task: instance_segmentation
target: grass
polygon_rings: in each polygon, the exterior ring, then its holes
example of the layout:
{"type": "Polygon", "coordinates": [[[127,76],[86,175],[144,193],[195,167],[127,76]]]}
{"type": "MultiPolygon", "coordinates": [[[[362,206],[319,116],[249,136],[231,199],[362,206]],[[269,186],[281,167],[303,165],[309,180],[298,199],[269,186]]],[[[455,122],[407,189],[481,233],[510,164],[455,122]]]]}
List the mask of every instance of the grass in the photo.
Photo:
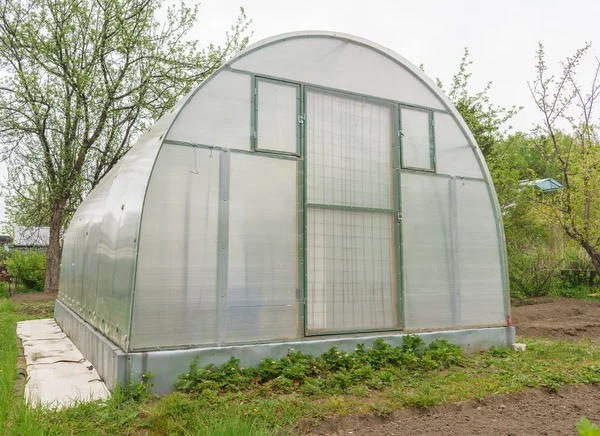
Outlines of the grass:
{"type": "MultiPolygon", "coordinates": [[[[481,399],[493,393],[508,393],[530,388],[545,387],[554,391],[564,384],[600,382],[600,343],[588,341],[570,342],[552,342],[534,339],[519,339],[527,344],[527,351],[521,354],[508,349],[499,349],[464,357],[449,367],[415,366],[410,370],[405,367],[362,368],[355,364],[352,383],[326,383],[317,380],[336,379],[335,372],[317,374],[300,383],[290,383],[280,376],[263,383],[241,383],[222,386],[223,378],[215,377],[205,379],[194,375],[194,382],[185,384],[189,392],[176,392],[160,398],[136,390],[132,393],[125,390],[117,390],[110,400],[83,404],[64,410],[47,410],[27,407],[21,398],[14,398],[13,389],[17,351],[15,337],[15,323],[22,319],[44,316],[51,305],[38,303],[17,306],[8,300],[0,300],[0,434],[44,435],[49,434],[171,434],[251,435],[293,434],[306,429],[328,416],[355,413],[373,413],[384,416],[399,408],[408,406],[425,407],[469,399],[481,399]]],[[[189,382],[198,369],[181,379],[189,382]]],[[[236,377],[244,374],[238,370],[236,377]]]]}

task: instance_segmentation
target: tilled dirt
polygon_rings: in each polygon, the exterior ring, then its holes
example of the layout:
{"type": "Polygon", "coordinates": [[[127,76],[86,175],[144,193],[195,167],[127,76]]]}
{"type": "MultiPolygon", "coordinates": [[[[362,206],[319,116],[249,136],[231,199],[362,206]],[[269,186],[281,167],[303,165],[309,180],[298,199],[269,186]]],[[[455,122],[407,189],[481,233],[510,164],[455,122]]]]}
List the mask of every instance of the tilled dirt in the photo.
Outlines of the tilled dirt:
{"type": "Polygon", "coordinates": [[[536,299],[532,299],[530,304],[512,308],[512,320],[517,329],[517,336],[532,336],[558,340],[576,340],[586,338],[594,340],[600,339],[600,301],[589,301],[561,298],[542,297],[536,299]]]}
{"type": "Polygon", "coordinates": [[[492,395],[479,402],[474,400],[424,409],[407,408],[397,411],[386,417],[373,415],[359,416],[354,415],[328,419],[317,427],[312,429],[307,429],[307,434],[322,435],[381,435],[408,436],[417,435],[448,436],[481,435],[491,436],[578,435],[574,425],[585,415],[592,422],[600,422],[600,387],[592,385],[563,386],[558,393],[551,393],[546,390],[530,390],[512,394],[492,395]]]}
{"type": "MultiPolygon", "coordinates": [[[[307,434],[322,435],[392,435],[399,436],[426,435],[441,436],[484,435],[488,436],[577,435],[575,425],[584,416],[596,424],[600,424],[600,386],[594,385],[563,386],[558,393],[552,393],[545,389],[523,391],[514,394],[492,395],[480,402],[475,400],[423,409],[405,408],[384,416],[374,414],[334,417],[321,422],[317,427],[301,429],[307,434]]],[[[531,336],[557,340],[576,340],[583,339],[600,340],[600,302],[558,298],[541,297],[530,301],[525,305],[512,308],[512,319],[519,336],[531,336]]]]}

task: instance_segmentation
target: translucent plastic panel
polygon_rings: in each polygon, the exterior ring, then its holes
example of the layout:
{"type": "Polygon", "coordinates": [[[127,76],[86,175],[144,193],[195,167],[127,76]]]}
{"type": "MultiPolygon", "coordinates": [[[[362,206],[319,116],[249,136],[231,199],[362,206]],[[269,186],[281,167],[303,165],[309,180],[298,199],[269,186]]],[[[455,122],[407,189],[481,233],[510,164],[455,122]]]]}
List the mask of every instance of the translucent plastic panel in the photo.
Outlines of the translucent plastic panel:
{"type": "Polygon", "coordinates": [[[233,60],[232,67],[270,76],[334,88],[434,108],[445,109],[437,97],[423,82],[405,68],[393,60],[369,47],[329,37],[312,36],[289,39],[266,46],[238,59],[233,60]]]}
{"type": "Polygon", "coordinates": [[[308,274],[307,293],[307,331],[312,332],[324,331],[333,332],[348,330],[392,328],[397,324],[396,314],[395,257],[393,224],[395,215],[386,213],[369,213],[309,208],[307,218],[307,270],[308,274]]]}
{"type": "Polygon", "coordinates": [[[460,285],[461,321],[463,325],[474,325],[503,323],[507,320],[504,311],[504,300],[502,286],[502,274],[497,226],[493,211],[493,207],[487,186],[484,182],[457,180],[457,217],[458,227],[457,231],[460,285]]]}
{"type": "Polygon", "coordinates": [[[125,351],[129,348],[129,328],[131,321],[131,306],[140,219],[147,184],[164,134],[187,97],[184,97],[175,107],[154,124],[84,200],[75,215],[66,235],[61,268],[60,299],[72,308],[76,308],[79,315],[125,351]]]}
{"type": "Polygon", "coordinates": [[[85,251],[84,255],[81,259],[83,262],[83,304],[87,313],[85,319],[92,319],[96,318],[99,252],[98,248],[101,238],[105,207],[112,183],[119,172],[123,160],[121,160],[101,181],[95,189],[90,193],[86,199],[86,209],[90,211],[90,219],[85,239],[85,251]]]}
{"type": "Polygon", "coordinates": [[[454,252],[452,244],[450,193],[450,179],[433,175],[407,173],[403,172],[401,176],[403,242],[405,323],[407,328],[429,328],[453,325],[453,303],[452,299],[453,279],[453,270],[452,266],[454,252]]]}
{"type": "Polygon", "coordinates": [[[59,288],[62,295],[61,300],[65,302],[71,309],[81,316],[84,316],[83,275],[83,259],[85,251],[86,236],[85,234],[88,228],[90,216],[90,210],[78,210],[70,223],[68,233],[65,237],[61,261],[61,272],[65,270],[65,273],[60,275],[60,279],[59,288]]]}
{"type": "Polygon", "coordinates": [[[429,112],[404,108],[401,108],[402,154],[402,165],[406,168],[414,168],[428,170],[433,170],[431,151],[429,112]]]}
{"type": "Polygon", "coordinates": [[[249,150],[251,145],[251,76],[244,74],[240,74],[227,71],[221,71],[205,83],[191,99],[178,116],[168,134],[167,139],[200,144],[238,149],[249,150]]]}
{"type": "Polygon", "coordinates": [[[440,113],[434,113],[435,144],[436,152],[436,163],[437,173],[483,178],[483,174],[473,149],[457,123],[451,115],[440,113]]]}
{"type": "Polygon", "coordinates": [[[226,312],[220,315],[226,318],[225,342],[278,339],[299,337],[298,302],[299,252],[297,218],[298,214],[297,197],[297,162],[231,153],[230,174],[228,285],[226,312]]]}
{"type": "Polygon", "coordinates": [[[257,149],[280,151],[288,153],[296,154],[299,133],[298,120],[299,86],[272,81],[257,80],[257,149]]]}
{"type": "Polygon", "coordinates": [[[327,92],[308,90],[307,95],[307,143],[306,147],[307,183],[307,203],[384,208],[393,208],[393,106],[327,92]]]}
{"type": "Polygon", "coordinates": [[[131,341],[132,348],[156,347],[216,343],[217,321],[216,286],[219,173],[219,153],[214,151],[164,144],[154,168],[145,201],[140,239],[131,341]]]}

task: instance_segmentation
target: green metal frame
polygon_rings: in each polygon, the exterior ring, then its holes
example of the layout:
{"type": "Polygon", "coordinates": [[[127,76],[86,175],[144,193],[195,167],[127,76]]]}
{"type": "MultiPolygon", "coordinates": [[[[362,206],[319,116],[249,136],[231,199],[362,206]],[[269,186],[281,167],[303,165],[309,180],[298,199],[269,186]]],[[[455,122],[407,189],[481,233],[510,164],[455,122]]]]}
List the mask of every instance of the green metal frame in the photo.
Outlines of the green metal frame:
{"type": "Polygon", "coordinates": [[[330,204],[308,203],[307,202],[306,206],[315,208],[337,210],[355,211],[364,212],[373,212],[392,213],[396,213],[398,209],[381,208],[377,208],[354,206],[349,206],[330,204]]]}
{"type": "MultiPolygon", "coordinates": [[[[275,81],[303,85],[310,88],[318,89],[361,98],[367,98],[370,100],[377,101],[394,105],[400,105],[407,108],[411,108],[447,114],[451,115],[451,112],[446,110],[423,106],[401,101],[388,99],[341,89],[333,87],[329,87],[308,82],[296,81],[292,81],[281,77],[261,74],[258,76],[262,79],[269,79],[275,81]]],[[[250,71],[226,66],[226,71],[254,76],[256,74],[250,71]]]]}
{"type": "Polygon", "coordinates": [[[302,116],[304,121],[300,126],[299,147],[301,158],[299,164],[300,168],[299,175],[299,203],[298,212],[299,240],[299,286],[300,290],[299,294],[300,306],[299,310],[300,316],[299,323],[302,337],[306,336],[307,304],[307,293],[306,289],[308,281],[307,276],[307,210],[306,204],[307,200],[306,179],[306,90],[304,85],[300,85],[300,91],[301,95],[300,102],[300,116],[302,116]]]}
{"type": "Polygon", "coordinates": [[[251,147],[253,151],[258,152],[278,154],[290,156],[301,156],[300,139],[303,122],[300,122],[300,117],[304,117],[301,113],[301,84],[287,80],[275,79],[256,75],[252,75],[252,90],[251,99],[252,103],[251,122],[252,133],[251,138],[251,147]],[[260,147],[258,135],[259,117],[258,103],[260,98],[259,87],[259,82],[264,82],[284,86],[294,87],[296,91],[296,153],[280,150],[264,148],[260,147]]]}
{"type": "Polygon", "coordinates": [[[249,155],[266,157],[276,159],[290,160],[299,161],[300,159],[298,156],[290,154],[286,154],[262,151],[256,152],[249,150],[234,149],[225,147],[214,146],[203,144],[179,141],[166,139],[162,143],[181,146],[194,147],[204,149],[208,149],[217,151],[221,151],[226,150],[232,153],[237,153],[249,155]]]}
{"type": "Polygon", "coordinates": [[[486,179],[478,177],[466,176],[461,176],[442,173],[437,172],[433,173],[432,172],[424,171],[420,169],[408,168],[403,168],[400,170],[404,173],[417,174],[424,174],[437,177],[453,178],[454,176],[458,180],[464,180],[479,181],[487,183],[486,179]]]}
{"type": "MultiPolygon", "coordinates": [[[[302,117],[305,122],[306,116],[307,88],[318,92],[329,93],[357,98],[363,100],[388,105],[392,108],[393,124],[391,156],[392,167],[392,185],[395,191],[392,209],[312,203],[307,203],[306,186],[306,143],[306,122],[302,124],[302,160],[302,213],[303,243],[301,255],[301,262],[303,283],[301,291],[301,296],[303,305],[302,312],[304,316],[304,336],[308,337],[317,336],[395,331],[403,329],[405,324],[403,286],[402,234],[401,213],[401,170],[401,148],[400,139],[398,134],[400,126],[400,115],[399,106],[397,102],[361,94],[343,91],[325,87],[302,84],[302,117]],[[388,327],[361,329],[327,330],[308,330],[306,326],[307,314],[307,292],[306,288],[308,281],[307,252],[307,211],[309,207],[313,208],[391,214],[394,220],[395,246],[396,293],[396,321],[394,327],[388,327]]],[[[430,109],[417,107],[416,109],[431,113],[430,109]]]]}
{"type": "MultiPolygon", "coordinates": [[[[402,204],[401,179],[401,162],[402,156],[400,135],[396,134],[393,145],[395,200],[395,207],[397,210],[397,218],[395,228],[396,260],[396,284],[397,306],[396,310],[397,316],[397,324],[399,328],[405,328],[404,299],[404,281],[403,242],[402,204]]],[[[394,127],[396,132],[400,132],[400,125],[401,121],[400,114],[400,108],[396,104],[394,114],[394,127]]]]}
{"type": "Polygon", "coordinates": [[[432,109],[428,108],[406,106],[400,103],[399,108],[399,130],[398,128],[401,151],[401,168],[406,169],[424,172],[435,173],[436,171],[435,143],[434,120],[432,109]],[[430,168],[424,168],[408,166],[404,164],[403,142],[402,123],[402,112],[404,109],[428,113],[428,118],[429,154],[430,168]]]}

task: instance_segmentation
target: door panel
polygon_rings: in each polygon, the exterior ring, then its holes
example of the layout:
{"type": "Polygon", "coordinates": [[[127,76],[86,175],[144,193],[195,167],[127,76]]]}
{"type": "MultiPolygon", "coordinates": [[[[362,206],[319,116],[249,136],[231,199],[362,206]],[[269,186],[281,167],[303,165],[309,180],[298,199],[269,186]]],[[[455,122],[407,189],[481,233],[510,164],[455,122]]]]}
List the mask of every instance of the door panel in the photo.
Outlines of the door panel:
{"type": "Polygon", "coordinates": [[[397,160],[394,153],[397,131],[395,105],[309,88],[306,92],[306,204],[307,208],[306,237],[306,334],[336,333],[346,331],[393,329],[398,327],[396,265],[396,242],[398,207],[396,195],[397,160]]]}

